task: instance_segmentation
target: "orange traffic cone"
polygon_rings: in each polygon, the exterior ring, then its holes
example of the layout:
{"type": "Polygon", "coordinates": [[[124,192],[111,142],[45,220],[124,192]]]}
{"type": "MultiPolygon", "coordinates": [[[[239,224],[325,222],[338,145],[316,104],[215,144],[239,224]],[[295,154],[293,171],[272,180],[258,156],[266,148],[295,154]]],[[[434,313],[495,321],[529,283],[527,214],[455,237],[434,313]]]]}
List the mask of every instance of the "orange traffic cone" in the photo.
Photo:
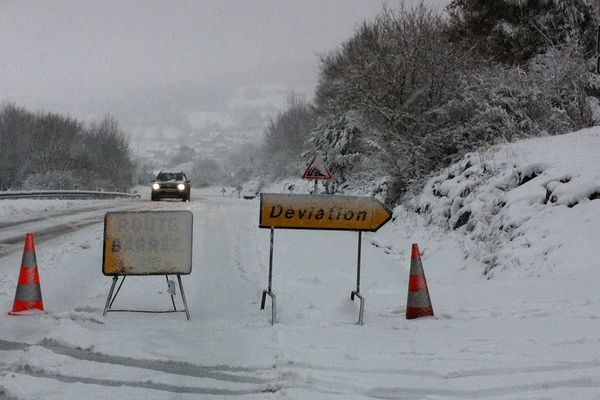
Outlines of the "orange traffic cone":
{"type": "Polygon", "coordinates": [[[32,233],[27,233],[22,261],[13,308],[9,314],[14,315],[18,315],[32,311],[38,310],[43,311],[44,307],[41,293],[40,282],[35,252],[34,238],[32,233]]]}
{"type": "Polygon", "coordinates": [[[412,244],[411,263],[408,291],[407,305],[406,310],[406,319],[412,319],[427,316],[434,316],[426,280],[423,269],[417,244],[416,244],[412,244]]]}

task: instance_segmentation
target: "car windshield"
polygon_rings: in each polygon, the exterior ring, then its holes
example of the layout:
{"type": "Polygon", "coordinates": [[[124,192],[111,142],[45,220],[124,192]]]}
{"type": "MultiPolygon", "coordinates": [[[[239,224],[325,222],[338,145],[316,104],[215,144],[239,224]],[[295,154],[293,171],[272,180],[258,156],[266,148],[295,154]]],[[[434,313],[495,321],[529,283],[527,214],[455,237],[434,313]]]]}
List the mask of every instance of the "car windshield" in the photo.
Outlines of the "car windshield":
{"type": "Polygon", "coordinates": [[[180,172],[179,173],[169,172],[162,172],[158,174],[157,179],[158,180],[162,181],[177,180],[184,180],[184,174],[180,172]]]}

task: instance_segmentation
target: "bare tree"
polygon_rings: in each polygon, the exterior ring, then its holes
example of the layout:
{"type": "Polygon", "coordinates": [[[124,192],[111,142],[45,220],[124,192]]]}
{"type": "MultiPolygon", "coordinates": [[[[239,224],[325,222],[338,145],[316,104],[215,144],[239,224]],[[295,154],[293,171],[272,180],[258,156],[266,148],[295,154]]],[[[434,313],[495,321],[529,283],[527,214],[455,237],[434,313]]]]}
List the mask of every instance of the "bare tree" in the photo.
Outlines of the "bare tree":
{"type": "Polygon", "coordinates": [[[31,134],[35,125],[35,116],[31,113],[22,108],[18,107],[14,104],[4,104],[0,111],[0,190],[5,190],[19,185],[24,179],[26,175],[25,167],[30,157],[28,150],[28,145],[31,140],[31,134]]]}
{"type": "Polygon", "coordinates": [[[97,180],[97,184],[115,189],[121,189],[128,188],[131,184],[134,171],[134,166],[130,157],[130,149],[123,133],[116,120],[107,115],[101,122],[90,126],[84,140],[85,145],[88,180],[97,180]]]}
{"type": "Polygon", "coordinates": [[[298,163],[302,160],[302,153],[305,147],[306,141],[315,124],[315,117],[313,107],[302,98],[296,94],[292,93],[289,97],[285,109],[277,114],[269,123],[265,131],[265,136],[263,149],[264,153],[262,172],[267,175],[274,176],[284,176],[289,175],[292,171],[298,167],[298,163]]]}

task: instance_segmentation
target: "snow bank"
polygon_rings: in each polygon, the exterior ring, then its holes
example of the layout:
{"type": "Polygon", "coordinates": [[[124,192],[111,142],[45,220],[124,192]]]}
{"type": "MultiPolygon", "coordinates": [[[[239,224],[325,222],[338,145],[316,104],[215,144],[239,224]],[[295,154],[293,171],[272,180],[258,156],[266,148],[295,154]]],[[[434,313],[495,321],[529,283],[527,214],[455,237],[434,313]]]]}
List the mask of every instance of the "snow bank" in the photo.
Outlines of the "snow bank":
{"type": "Polygon", "coordinates": [[[89,200],[71,200],[49,199],[6,199],[0,201],[0,217],[2,222],[12,221],[13,220],[20,221],[36,215],[42,215],[47,216],[56,213],[71,211],[81,210],[89,208],[91,204],[99,207],[103,205],[119,204],[124,202],[124,200],[94,200],[92,204],[89,200]]]}
{"type": "Polygon", "coordinates": [[[422,193],[409,200],[409,207],[424,216],[429,223],[463,233],[462,245],[467,259],[480,267],[487,278],[499,273],[518,274],[543,274],[549,271],[568,271],[580,268],[592,268],[595,263],[593,244],[600,236],[600,228],[596,228],[600,215],[600,195],[600,165],[597,161],[600,148],[600,126],[564,135],[532,139],[496,146],[486,151],[468,154],[460,161],[438,173],[427,182],[422,193]]]}

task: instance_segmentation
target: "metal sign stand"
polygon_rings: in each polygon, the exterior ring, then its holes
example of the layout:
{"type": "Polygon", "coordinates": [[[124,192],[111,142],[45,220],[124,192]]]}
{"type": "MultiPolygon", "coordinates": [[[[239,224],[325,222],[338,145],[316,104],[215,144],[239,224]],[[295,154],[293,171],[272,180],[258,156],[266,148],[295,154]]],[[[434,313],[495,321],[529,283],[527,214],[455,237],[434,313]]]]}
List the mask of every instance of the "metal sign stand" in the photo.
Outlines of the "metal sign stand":
{"type": "Polygon", "coordinates": [[[264,310],[265,306],[266,297],[268,294],[271,298],[272,304],[272,317],[271,322],[274,326],[276,319],[276,297],[272,290],[272,282],[273,260],[274,234],[274,229],[272,226],[270,236],[270,250],[269,267],[268,290],[263,290],[260,310],[264,310]]]}
{"type": "MultiPolygon", "coordinates": [[[[123,275],[123,278],[117,289],[113,297],[113,292],[115,288],[119,276],[117,275],[113,276],[113,280],[107,299],[104,310],[103,315],[104,317],[109,312],[129,312],[152,313],[161,313],[184,312],[186,313],[187,320],[190,320],[190,316],[180,274],[177,274],[178,281],[184,307],[184,310],[177,310],[175,303],[174,297],[171,293],[171,297],[173,308],[173,310],[140,310],[118,309],[112,309],[112,306],[122,286],[127,275],[123,275]]],[[[168,283],[168,275],[165,275],[168,283]]]]}
{"type": "Polygon", "coordinates": [[[265,307],[266,295],[272,296],[273,310],[272,322],[275,323],[275,297],[272,292],[273,244],[274,229],[339,230],[358,232],[358,245],[356,290],[352,290],[350,298],[353,302],[355,297],[360,298],[358,325],[363,325],[365,300],[360,291],[362,236],[363,231],[375,232],[392,218],[392,213],[383,203],[372,197],[325,195],[313,196],[306,194],[261,193],[259,223],[259,228],[271,229],[271,251],[269,263],[269,288],[262,293],[261,311],[265,307]]]}
{"type": "MultiPolygon", "coordinates": [[[[274,228],[271,228],[270,241],[269,275],[268,278],[268,289],[262,291],[261,305],[260,310],[264,310],[267,296],[271,297],[272,305],[272,315],[271,322],[273,326],[276,321],[276,297],[272,290],[273,260],[274,236],[274,228]]],[[[364,307],[365,299],[360,293],[360,283],[361,261],[362,231],[358,231],[358,244],[357,267],[357,281],[356,290],[351,292],[351,299],[353,302],[355,297],[359,298],[360,302],[359,312],[358,325],[363,325],[364,307]]]]}
{"type": "Polygon", "coordinates": [[[364,297],[360,293],[360,283],[361,261],[361,253],[362,231],[358,231],[358,244],[357,267],[357,281],[356,290],[351,292],[351,300],[354,301],[354,297],[358,297],[360,300],[359,316],[357,324],[359,325],[363,325],[364,305],[364,297]]]}

